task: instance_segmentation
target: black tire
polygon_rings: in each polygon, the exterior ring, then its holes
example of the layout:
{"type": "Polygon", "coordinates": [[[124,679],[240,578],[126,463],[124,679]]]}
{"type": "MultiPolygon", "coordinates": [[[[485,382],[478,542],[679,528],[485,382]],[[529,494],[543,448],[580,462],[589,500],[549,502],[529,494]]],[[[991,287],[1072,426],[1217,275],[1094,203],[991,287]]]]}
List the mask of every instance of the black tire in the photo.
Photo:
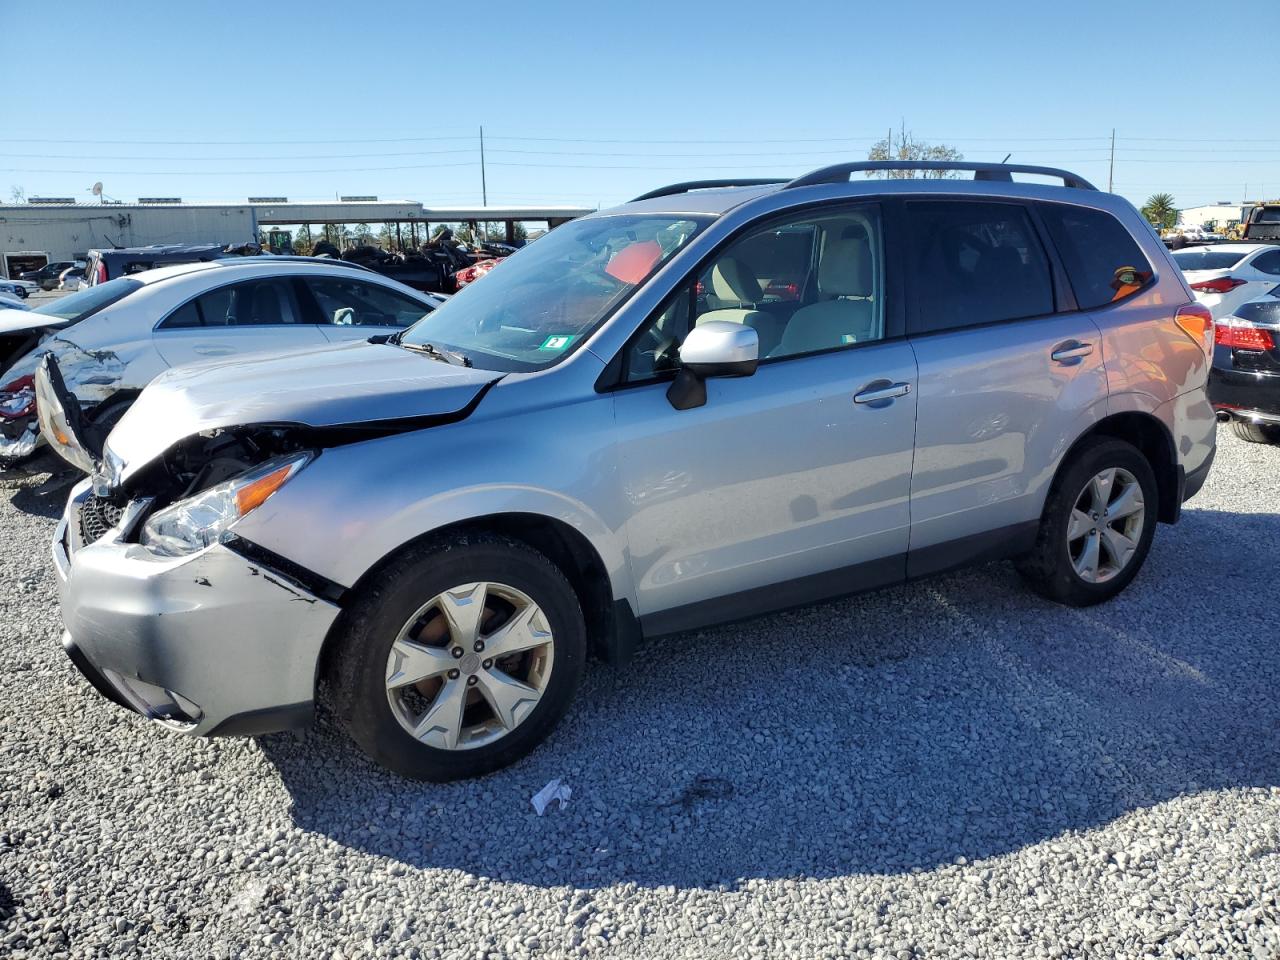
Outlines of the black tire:
{"type": "Polygon", "coordinates": [[[1035,547],[1016,564],[1030,588],[1047,599],[1070,606],[1083,607],[1103,602],[1117,595],[1133,580],[1146,558],[1154,535],[1158,512],[1158,488],[1153,470],[1144,455],[1129,443],[1116,439],[1098,437],[1085,440],[1071,454],[1071,459],[1060,471],[1049,493],[1041,520],[1035,547]],[[1067,528],[1077,500],[1090,480],[1106,468],[1124,468],[1137,480],[1143,494],[1144,506],[1143,526],[1136,547],[1125,566],[1105,582],[1088,582],[1075,571],[1069,551],[1067,528]]]}
{"type": "Polygon", "coordinates": [[[325,667],[324,697],[353,740],[373,759],[407,778],[440,782],[476,777],[505,767],[529,753],[548,736],[567,711],[582,676],[587,654],[586,628],[577,595],[559,568],[544,556],[519,540],[479,532],[432,541],[403,551],[370,576],[355,603],[344,612],[334,650],[325,667]],[[541,607],[554,638],[552,669],[542,696],[528,716],[495,741],[469,749],[443,749],[420,742],[399,723],[387,699],[386,672],[391,647],[402,628],[421,606],[436,596],[459,585],[479,581],[493,581],[519,590],[541,607]]]}
{"type": "Polygon", "coordinates": [[[1232,419],[1231,424],[1232,430],[1236,436],[1247,442],[1258,443],[1280,444],[1280,427],[1232,419]]]}

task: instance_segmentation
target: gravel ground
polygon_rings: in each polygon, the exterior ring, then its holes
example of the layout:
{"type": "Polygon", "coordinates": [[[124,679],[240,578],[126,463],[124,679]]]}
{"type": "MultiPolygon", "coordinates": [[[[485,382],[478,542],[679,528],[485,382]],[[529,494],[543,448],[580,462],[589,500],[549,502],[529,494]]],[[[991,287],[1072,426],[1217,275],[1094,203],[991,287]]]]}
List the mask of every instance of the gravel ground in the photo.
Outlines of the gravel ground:
{"type": "Polygon", "coordinates": [[[155,728],[98,698],[63,657],[47,545],[58,506],[17,480],[0,494],[0,645],[0,956],[189,957],[1089,957],[1280,956],[1280,720],[1276,562],[1280,531],[1280,448],[1248,446],[1223,431],[1213,477],[1176,528],[1161,527],[1146,569],[1125,595],[1105,607],[1073,611],[1034,600],[1004,563],[866,597],[655,643],[625,672],[595,665],[568,721],[534,757],[485,780],[442,787],[403,782],[370,766],[323,720],[311,731],[243,741],[193,741],[155,728]],[[554,776],[574,789],[570,805],[537,818],[528,798],[554,776]]]}

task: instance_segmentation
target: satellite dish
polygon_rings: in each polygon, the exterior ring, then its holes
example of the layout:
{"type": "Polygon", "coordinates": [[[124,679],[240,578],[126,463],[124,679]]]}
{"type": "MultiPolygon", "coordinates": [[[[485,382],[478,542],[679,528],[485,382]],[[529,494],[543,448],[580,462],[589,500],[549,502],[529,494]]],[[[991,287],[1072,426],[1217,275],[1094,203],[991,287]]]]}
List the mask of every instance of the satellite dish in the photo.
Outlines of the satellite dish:
{"type": "Polygon", "coordinates": [[[97,196],[101,196],[103,192],[103,185],[101,181],[95,183],[91,189],[91,194],[97,196]]]}

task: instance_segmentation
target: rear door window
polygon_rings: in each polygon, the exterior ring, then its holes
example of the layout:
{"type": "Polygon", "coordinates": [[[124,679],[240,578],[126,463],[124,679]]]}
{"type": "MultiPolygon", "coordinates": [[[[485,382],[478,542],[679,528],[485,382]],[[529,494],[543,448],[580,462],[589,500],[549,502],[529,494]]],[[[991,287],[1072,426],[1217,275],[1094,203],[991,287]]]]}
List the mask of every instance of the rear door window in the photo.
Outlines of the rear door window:
{"type": "Polygon", "coordinates": [[[264,278],[225,286],[202,294],[170,314],[160,325],[160,329],[175,329],[196,327],[271,326],[303,323],[300,310],[294,297],[291,285],[286,278],[264,278]]]}
{"type": "Polygon", "coordinates": [[[924,333],[1051,314],[1054,310],[1054,296],[1049,261],[1026,209],[1022,205],[992,202],[917,201],[906,203],[913,310],[910,332],[924,333]]]}
{"type": "Polygon", "coordinates": [[[1038,206],[1045,225],[1063,263],[1078,304],[1081,308],[1091,309],[1123,299],[1139,291],[1151,281],[1154,275],[1149,262],[1127,229],[1112,215],[1103,211],[1055,203],[1047,203],[1038,206]]]}
{"type": "Polygon", "coordinates": [[[1280,276],[1280,250],[1272,250],[1264,253],[1254,259],[1251,264],[1255,269],[1263,273],[1275,276],[1280,276]]]}

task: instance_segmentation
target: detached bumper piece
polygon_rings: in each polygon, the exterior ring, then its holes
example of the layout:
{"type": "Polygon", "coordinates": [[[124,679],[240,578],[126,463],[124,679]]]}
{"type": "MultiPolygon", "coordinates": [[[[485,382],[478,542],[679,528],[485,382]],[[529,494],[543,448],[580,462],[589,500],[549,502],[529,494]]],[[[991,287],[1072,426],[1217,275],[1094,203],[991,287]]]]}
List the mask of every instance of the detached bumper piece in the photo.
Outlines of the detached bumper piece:
{"type": "Polygon", "coordinates": [[[187,557],[159,559],[125,536],[139,512],[128,507],[118,514],[99,509],[86,481],[75,488],[53,543],[53,556],[59,578],[66,653],[82,674],[105,698],[174,730],[193,735],[258,734],[305,724],[312,715],[318,658],[328,631],[340,610],[337,604],[308,592],[300,583],[218,544],[187,557]]]}

